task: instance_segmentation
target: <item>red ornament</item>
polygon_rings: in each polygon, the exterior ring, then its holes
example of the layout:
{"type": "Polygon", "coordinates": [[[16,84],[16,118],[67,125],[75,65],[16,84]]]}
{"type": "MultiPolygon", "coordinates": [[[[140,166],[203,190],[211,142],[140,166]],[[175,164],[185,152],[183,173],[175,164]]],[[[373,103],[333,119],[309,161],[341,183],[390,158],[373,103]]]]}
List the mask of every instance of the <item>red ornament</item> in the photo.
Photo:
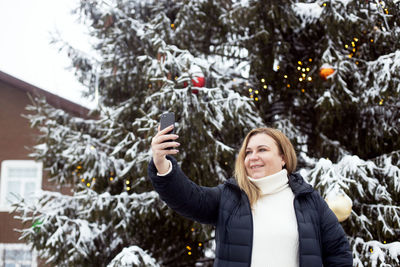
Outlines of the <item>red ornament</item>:
{"type": "MultiPolygon", "coordinates": [[[[193,87],[197,87],[200,88],[205,86],[205,78],[203,73],[200,67],[194,64],[190,66],[189,75],[195,78],[191,79],[191,83],[193,87]]],[[[198,94],[200,90],[196,89],[192,89],[192,93],[194,94],[198,94]]],[[[186,87],[188,86],[187,82],[184,82],[184,87],[186,87]]]]}
{"type": "MultiPolygon", "coordinates": [[[[205,85],[205,77],[195,77],[195,78],[191,80],[192,86],[195,87],[204,87],[205,85]]],[[[197,89],[192,89],[192,93],[194,94],[198,94],[199,92],[199,90],[197,89]]],[[[184,87],[187,87],[188,86],[187,82],[184,82],[184,87]]]]}
{"type": "Polygon", "coordinates": [[[326,63],[325,63],[321,66],[319,74],[320,76],[323,80],[327,80],[327,78],[335,72],[335,69],[330,65],[326,63]]]}
{"type": "Polygon", "coordinates": [[[194,77],[196,78],[192,79],[192,85],[196,87],[204,87],[205,85],[205,78],[203,77],[194,77]]]}

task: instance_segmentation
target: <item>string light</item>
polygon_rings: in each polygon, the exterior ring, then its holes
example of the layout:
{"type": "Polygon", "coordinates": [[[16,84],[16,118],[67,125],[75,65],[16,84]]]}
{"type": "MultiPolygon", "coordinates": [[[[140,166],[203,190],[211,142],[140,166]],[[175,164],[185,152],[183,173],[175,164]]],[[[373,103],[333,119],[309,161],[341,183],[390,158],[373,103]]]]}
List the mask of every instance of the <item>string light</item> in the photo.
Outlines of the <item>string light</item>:
{"type": "Polygon", "coordinates": [[[85,179],[83,178],[80,180],[83,182],[85,182],[85,179]]]}
{"type": "Polygon", "coordinates": [[[190,250],[191,250],[191,247],[190,246],[186,246],[187,249],[190,250]]]}
{"type": "Polygon", "coordinates": [[[375,39],[370,39],[370,43],[371,41],[373,44],[374,40],[375,39]]]}
{"type": "Polygon", "coordinates": [[[172,24],[170,25],[173,30],[175,28],[175,24],[172,24]]]}
{"type": "Polygon", "coordinates": [[[346,43],[345,48],[347,49],[349,47],[346,43]]]}
{"type": "Polygon", "coordinates": [[[253,90],[252,88],[249,88],[249,89],[250,94],[253,90]]]}
{"type": "MultiPolygon", "coordinates": [[[[202,243],[198,243],[198,246],[201,247],[202,245],[202,243]]],[[[386,242],[386,241],[385,240],[385,242],[386,242]]]]}
{"type": "Polygon", "coordinates": [[[379,105],[382,105],[384,100],[382,98],[379,103],[379,105]]]}
{"type": "Polygon", "coordinates": [[[90,187],[90,183],[85,184],[88,186],[86,187],[90,187]]]}
{"type": "Polygon", "coordinates": [[[111,177],[109,179],[110,181],[114,181],[112,180],[115,178],[111,177]]]}
{"type": "Polygon", "coordinates": [[[129,190],[132,188],[128,187],[126,189],[127,191],[131,191],[129,190]]]}
{"type": "Polygon", "coordinates": [[[130,182],[128,179],[126,182],[127,185],[131,183],[130,182]]]}
{"type": "Polygon", "coordinates": [[[191,228],[191,231],[194,232],[196,230],[193,228],[191,228]]]}
{"type": "MultiPolygon", "coordinates": [[[[297,61],[298,64],[297,69],[300,73],[298,74],[300,74],[298,78],[299,82],[303,82],[307,81],[311,82],[313,81],[312,77],[307,75],[309,71],[310,72],[311,68],[306,66],[307,61],[309,62],[313,62],[313,58],[308,58],[308,60],[306,59],[304,63],[300,60],[297,61]]],[[[259,99],[258,94],[259,94],[259,90],[254,90],[251,88],[249,89],[250,97],[256,101],[260,100],[259,99]]],[[[289,78],[287,74],[283,75],[284,80],[288,81],[289,78]]],[[[287,88],[291,88],[293,86],[289,83],[285,83],[287,88]]],[[[261,83],[265,83],[265,81],[267,80],[264,78],[260,78],[261,83]]],[[[303,88],[299,90],[303,93],[305,93],[305,89],[303,88]]],[[[263,86],[264,89],[267,89],[269,87],[265,84],[263,86]]],[[[354,41],[358,42],[358,39],[354,37],[354,41]]],[[[354,45],[355,46],[355,42],[352,42],[354,45]]],[[[348,45],[345,46],[348,47],[348,45]]]]}
{"type": "Polygon", "coordinates": [[[189,251],[188,254],[189,255],[193,254],[189,251]]]}

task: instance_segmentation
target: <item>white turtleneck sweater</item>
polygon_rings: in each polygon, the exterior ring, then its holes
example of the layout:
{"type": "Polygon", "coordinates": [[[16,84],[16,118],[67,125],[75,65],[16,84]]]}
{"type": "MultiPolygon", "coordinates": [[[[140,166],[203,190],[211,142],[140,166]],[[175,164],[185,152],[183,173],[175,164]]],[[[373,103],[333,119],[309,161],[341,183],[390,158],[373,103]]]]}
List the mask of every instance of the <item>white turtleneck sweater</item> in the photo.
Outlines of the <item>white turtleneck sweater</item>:
{"type": "Polygon", "coordinates": [[[298,247],[299,243],[297,222],[293,203],[294,199],[294,195],[288,184],[288,179],[287,172],[284,168],[282,171],[272,175],[257,179],[248,178],[260,188],[263,196],[255,203],[252,209],[253,219],[253,243],[251,267],[275,267],[279,266],[292,267],[299,267],[299,262],[298,247]]]}

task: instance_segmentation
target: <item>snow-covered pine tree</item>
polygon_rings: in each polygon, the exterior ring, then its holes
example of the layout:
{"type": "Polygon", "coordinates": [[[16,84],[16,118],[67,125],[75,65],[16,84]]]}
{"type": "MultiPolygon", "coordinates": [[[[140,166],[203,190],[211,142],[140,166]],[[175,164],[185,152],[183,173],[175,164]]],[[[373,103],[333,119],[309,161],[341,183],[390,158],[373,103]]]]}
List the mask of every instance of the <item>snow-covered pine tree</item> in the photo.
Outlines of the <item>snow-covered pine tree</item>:
{"type": "MultiPolygon", "coordinates": [[[[184,129],[193,126],[201,141],[181,143],[190,149],[181,152],[180,159],[186,172],[200,184],[213,185],[230,173],[234,154],[232,150],[241,139],[242,130],[261,123],[256,117],[259,110],[263,121],[284,131],[296,145],[304,174],[323,196],[343,194],[353,199],[353,213],[343,225],[350,238],[356,266],[391,266],[399,263],[399,202],[400,188],[399,151],[399,42],[399,1],[255,1],[251,0],[213,1],[154,1],[144,4],[137,1],[113,1],[109,4],[95,1],[82,1],[81,10],[98,42],[96,46],[101,58],[94,62],[71,49],[70,54],[81,81],[88,85],[90,96],[99,88],[102,106],[101,121],[91,122],[57,115],[57,111],[36,107],[39,115],[31,118],[58,134],[43,140],[36,153],[38,158],[49,160],[56,181],[73,180],[79,193],[86,196],[88,191],[77,176],[70,176],[73,170],[86,175],[100,167],[92,162],[100,157],[108,164],[101,164],[109,173],[97,176],[91,190],[101,199],[103,193],[110,193],[119,209],[107,210],[122,225],[127,222],[120,214],[133,214],[138,217],[137,208],[118,204],[125,195],[135,204],[139,198],[147,204],[139,214],[156,225],[158,217],[166,225],[155,236],[162,234],[163,238],[149,238],[147,230],[138,234],[136,226],[145,220],[129,218],[133,226],[125,236],[136,237],[135,242],[122,242],[108,259],[120,252],[123,246],[131,246],[115,258],[113,265],[145,250],[164,266],[173,255],[190,252],[181,248],[190,241],[209,237],[206,230],[201,234],[194,231],[193,239],[180,235],[192,228],[205,229],[177,219],[152,195],[143,170],[149,155],[146,151],[151,137],[154,133],[160,111],[172,110],[181,116],[178,130],[183,140],[190,140],[184,129]],[[206,87],[192,91],[190,79],[198,74],[195,64],[207,78],[206,87]],[[101,190],[95,186],[100,181],[112,173],[117,183],[106,186],[101,190]],[[56,155],[83,147],[87,149],[72,153],[56,162],[56,155]],[[256,108],[242,99],[236,93],[254,98],[256,108]],[[135,184],[129,193],[120,193],[127,189],[126,179],[135,184]],[[95,140],[98,146],[86,146],[89,140],[95,140]],[[73,129],[76,133],[74,139],[66,134],[73,129]],[[211,156],[198,158],[199,151],[211,156]],[[62,144],[66,139],[80,142],[62,144]],[[53,157],[44,156],[46,150],[51,152],[53,157]],[[191,110],[182,114],[180,107],[191,110]],[[238,101],[244,105],[230,105],[238,101]],[[123,213],[121,207],[132,212],[123,213]]],[[[39,242],[55,232],[56,226],[52,231],[26,230],[24,235],[50,256],[57,255],[55,248],[39,242]]],[[[94,237],[100,231],[98,213],[93,207],[94,214],[84,218],[94,237]]],[[[178,262],[191,262],[187,257],[181,257],[178,262]]],[[[80,212],[83,205],[74,200],[80,212]]],[[[198,256],[191,245],[193,259],[198,256]]],[[[148,262],[147,254],[140,257],[148,262]]],[[[119,236],[119,230],[110,229],[119,236]]]]}
{"type": "Polygon", "coordinates": [[[229,40],[248,51],[250,67],[248,92],[255,100],[265,122],[277,126],[285,131],[297,145],[304,174],[324,196],[347,195],[353,200],[353,211],[350,217],[343,225],[350,239],[356,266],[397,266],[400,262],[400,207],[400,161],[399,157],[400,149],[400,45],[398,41],[400,37],[400,1],[323,1],[250,1],[239,1],[224,15],[230,36],[229,40]]]}
{"type": "MultiPolygon", "coordinates": [[[[179,26],[174,26],[173,17],[184,26],[186,12],[201,14],[203,8],[210,9],[203,2],[139,1],[82,1],[78,10],[89,27],[94,43],[95,57],[90,57],[65,44],[80,81],[88,86],[88,95],[94,95],[98,89],[99,97],[98,120],[88,120],[72,117],[60,110],[56,110],[41,100],[29,108],[33,114],[28,116],[33,127],[38,127],[42,134],[32,154],[37,160],[43,161],[51,179],[61,186],[72,185],[72,195],[63,195],[59,193],[43,192],[37,203],[19,203],[16,207],[27,227],[22,230],[22,237],[34,247],[51,264],[58,266],[189,266],[200,260],[205,266],[204,249],[210,246],[211,228],[197,224],[178,216],[160,201],[146,176],[148,162],[151,158],[150,147],[151,139],[156,133],[160,114],[166,111],[175,111],[177,121],[176,130],[180,136],[181,150],[177,157],[185,173],[197,183],[207,186],[215,185],[231,175],[235,153],[246,131],[263,124],[251,100],[231,89],[232,78],[240,80],[244,73],[242,65],[221,55],[197,53],[177,47],[180,42],[175,31],[179,32],[179,26]],[[195,87],[198,75],[206,78],[205,87],[195,87]]],[[[187,38],[181,30],[181,38],[187,38]]],[[[211,42],[218,37],[204,41],[211,42]]]]}

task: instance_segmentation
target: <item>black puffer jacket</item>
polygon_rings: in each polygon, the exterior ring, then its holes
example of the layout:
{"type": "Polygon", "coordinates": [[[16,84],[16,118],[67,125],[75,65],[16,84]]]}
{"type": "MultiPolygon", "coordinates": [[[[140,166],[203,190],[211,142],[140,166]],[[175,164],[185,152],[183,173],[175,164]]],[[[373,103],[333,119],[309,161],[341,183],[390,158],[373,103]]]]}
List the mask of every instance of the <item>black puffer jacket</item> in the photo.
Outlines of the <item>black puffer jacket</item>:
{"type": "MultiPolygon", "coordinates": [[[[157,171],[152,160],[148,168],[148,172],[155,189],[168,206],[184,216],[202,223],[212,224],[216,226],[216,255],[214,266],[221,267],[249,267],[251,263],[253,232],[252,214],[247,196],[237,185],[235,180],[231,179],[216,187],[202,187],[189,180],[182,171],[173,157],[167,156],[173,165],[172,172],[165,176],[157,176],[157,171]]],[[[329,267],[352,266],[352,256],[346,236],[336,217],[318,193],[309,184],[305,183],[302,177],[298,174],[292,174],[289,178],[289,185],[295,195],[294,206],[297,219],[299,238],[299,267],[329,267]]]]}

